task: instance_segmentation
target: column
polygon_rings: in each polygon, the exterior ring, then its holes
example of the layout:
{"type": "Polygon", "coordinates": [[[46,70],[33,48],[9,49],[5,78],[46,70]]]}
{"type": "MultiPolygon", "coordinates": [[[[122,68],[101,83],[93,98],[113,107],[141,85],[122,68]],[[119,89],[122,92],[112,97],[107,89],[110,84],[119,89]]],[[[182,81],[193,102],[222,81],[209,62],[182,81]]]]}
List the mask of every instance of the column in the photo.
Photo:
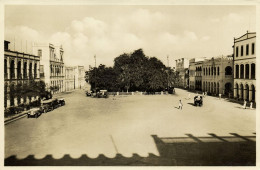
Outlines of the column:
{"type": "Polygon", "coordinates": [[[11,58],[7,57],[7,75],[8,73],[7,79],[10,79],[11,75],[10,74],[10,59],[11,58]]]}
{"type": "Polygon", "coordinates": [[[34,77],[34,64],[35,64],[33,60],[32,62],[32,78],[35,79],[37,77],[34,77]]]}
{"type": "Polygon", "coordinates": [[[234,98],[237,98],[237,89],[235,84],[234,87],[234,98]]]}
{"type": "Polygon", "coordinates": [[[252,101],[252,89],[250,85],[249,90],[249,101],[252,101]]]}
{"type": "Polygon", "coordinates": [[[244,95],[243,93],[243,99],[246,100],[247,96],[247,88],[246,90],[244,85],[244,90],[243,91],[244,95]]]}
{"type": "MultiPolygon", "coordinates": [[[[21,77],[23,79],[25,78],[23,77],[23,67],[24,67],[24,64],[23,61],[24,61],[24,59],[21,59],[21,77]]],[[[21,101],[23,101],[21,100],[21,101]]],[[[22,102],[21,103],[22,103],[22,102]]]]}
{"type": "Polygon", "coordinates": [[[239,99],[241,99],[241,98],[242,92],[241,94],[242,90],[240,85],[239,87],[239,99]]]}
{"type": "Polygon", "coordinates": [[[15,58],[14,61],[14,79],[17,79],[17,75],[18,77],[17,72],[17,58],[15,58]]]}

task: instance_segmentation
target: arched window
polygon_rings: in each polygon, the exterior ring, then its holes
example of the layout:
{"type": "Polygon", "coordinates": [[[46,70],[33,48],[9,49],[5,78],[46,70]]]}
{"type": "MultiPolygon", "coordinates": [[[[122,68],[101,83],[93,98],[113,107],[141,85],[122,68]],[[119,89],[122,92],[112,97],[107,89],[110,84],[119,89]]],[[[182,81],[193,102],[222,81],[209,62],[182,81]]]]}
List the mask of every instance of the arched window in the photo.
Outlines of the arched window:
{"type": "Polygon", "coordinates": [[[242,63],[240,66],[240,78],[242,78],[243,80],[244,76],[244,65],[242,63]]]}
{"type": "Polygon", "coordinates": [[[35,63],[34,66],[34,78],[37,78],[37,63],[35,63]]]}
{"type": "Polygon", "coordinates": [[[27,62],[24,62],[23,73],[24,80],[25,79],[27,79],[27,62]]]}
{"type": "Polygon", "coordinates": [[[255,64],[253,64],[255,63],[251,64],[251,79],[255,79],[255,64]]]}
{"type": "Polygon", "coordinates": [[[7,69],[7,61],[8,60],[4,59],[4,77],[5,79],[8,78],[7,69]]]}
{"type": "Polygon", "coordinates": [[[15,77],[15,65],[14,60],[11,60],[10,71],[11,79],[14,79],[15,77]]]}
{"type": "Polygon", "coordinates": [[[245,72],[246,70],[245,77],[247,79],[249,79],[249,64],[246,64],[245,67],[245,72]]]}
{"type": "Polygon", "coordinates": [[[236,65],[236,73],[235,78],[239,78],[239,65],[236,65]]]}
{"type": "Polygon", "coordinates": [[[18,61],[17,66],[17,78],[19,79],[23,78],[21,76],[21,61],[18,61]]]}
{"type": "Polygon", "coordinates": [[[225,75],[232,75],[232,67],[228,66],[225,68],[225,75]]]}

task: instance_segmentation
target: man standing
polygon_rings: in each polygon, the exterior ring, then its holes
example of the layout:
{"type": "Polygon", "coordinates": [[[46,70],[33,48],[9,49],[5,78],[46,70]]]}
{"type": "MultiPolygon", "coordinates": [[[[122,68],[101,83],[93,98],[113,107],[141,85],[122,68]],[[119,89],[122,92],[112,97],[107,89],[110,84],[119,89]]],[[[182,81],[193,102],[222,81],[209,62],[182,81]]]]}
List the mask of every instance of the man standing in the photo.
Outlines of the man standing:
{"type": "Polygon", "coordinates": [[[247,103],[245,99],[244,102],[243,108],[246,109],[246,108],[247,103]]]}
{"type": "Polygon", "coordinates": [[[182,110],[182,107],[183,105],[180,99],[179,102],[179,108],[177,108],[182,110]]]}

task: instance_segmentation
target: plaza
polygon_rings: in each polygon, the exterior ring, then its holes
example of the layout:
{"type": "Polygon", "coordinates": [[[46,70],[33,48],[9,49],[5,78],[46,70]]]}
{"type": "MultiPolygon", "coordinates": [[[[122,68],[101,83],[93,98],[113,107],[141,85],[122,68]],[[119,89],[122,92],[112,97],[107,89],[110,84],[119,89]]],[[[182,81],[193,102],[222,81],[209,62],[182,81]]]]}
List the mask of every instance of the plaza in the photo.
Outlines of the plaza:
{"type": "Polygon", "coordinates": [[[47,155],[52,155],[53,158],[59,159],[68,154],[73,158],[78,158],[84,154],[91,158],[96,158],[101,154],[109,158],[114,158],[117,154],[121,154],[125,157],[130,157],[134,154],[138,154],[142,157],[146,157],[150,154],[161,156],[153,139],[152,134],[161,137],[187,137],[187,134],[198,137],[214,134],[218,136],[232,136],[231,133],[235,133],[241,136],[255,136],[256,128],[256,111],[249,109],[243,109],[240,104],[229,102],[224,99],[219,99],[215,97],[206,96],[202,107],[195,107],[193,104],[193,98],[196,94],[191,92],[191,98],[187,99],[189,92],[181,89],[176,89],[176,95],[145,95],[111,96],[107,99],[102,99],[87,97],[82,89],[63,95],[66,101],[66,105],[55,110],[41,115],[38,119],[29,118],[31,119],[24,118],[11,123],[5,126],[5,158],[15,155],[17,159],[23,159],[32,154],[37,159],[43,158],[47,155]],[[183,106],[182,110],[177,109],[179,100],[182,100],[183,106]]]}

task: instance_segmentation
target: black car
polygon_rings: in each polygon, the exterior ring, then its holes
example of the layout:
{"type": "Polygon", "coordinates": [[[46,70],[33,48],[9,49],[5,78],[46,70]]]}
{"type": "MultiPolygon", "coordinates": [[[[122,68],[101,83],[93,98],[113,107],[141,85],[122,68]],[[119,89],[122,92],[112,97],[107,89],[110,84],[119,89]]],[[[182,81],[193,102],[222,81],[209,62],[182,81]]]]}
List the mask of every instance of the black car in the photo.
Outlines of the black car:
{"type": "Polygon", "coordinates": [[[202,106],[203,104],[203,96],[197,95],[199,96],[195,96],[194,99],[194,106],[202,106]]]}
{"type": "Polygon", "coordinates": [[[65,105],[65,101],[62,97],[62,99],[58,99],[58,103],[60,106],[64,106],[65,105]]]}

